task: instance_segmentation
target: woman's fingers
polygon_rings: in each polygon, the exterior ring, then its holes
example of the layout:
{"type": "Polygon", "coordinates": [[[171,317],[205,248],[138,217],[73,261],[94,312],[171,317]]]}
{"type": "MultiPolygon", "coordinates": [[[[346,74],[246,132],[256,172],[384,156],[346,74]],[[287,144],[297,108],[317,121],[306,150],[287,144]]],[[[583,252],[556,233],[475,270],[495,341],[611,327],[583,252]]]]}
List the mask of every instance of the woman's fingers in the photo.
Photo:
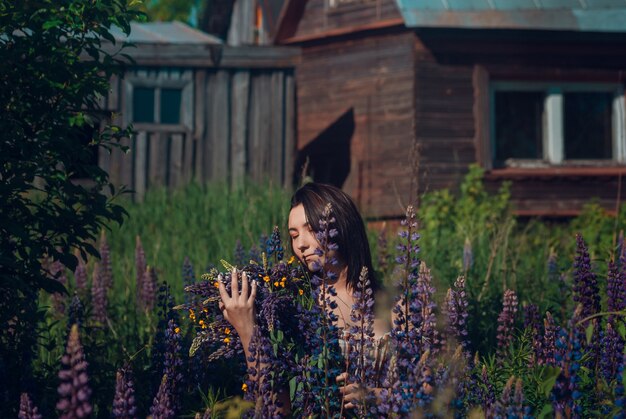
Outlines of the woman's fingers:
{"type": "Polygon", "coordinates": [[[231,276],[231,295],[233,299],[237,299],[239,295],[238,275],[237,272],[236,268],[233,268],[231,276]]]}
{"type": "Polygon", "coordinates": [[[218,288],[222,302],[225,304],[226,302],[230,300],[230,296],[229,296],[224,284],[223,280],[223,276],[221,275],[222,274],[218,275],[218,288]]]}
{"type": "Polygon", "coordinates": [[[242,282],[240,300],[241,301],[247,302],[248,298],[249,283],[248,282],[247,273],[244,271],[241,276],[242,278],[242,282]]]}
{"type": "Polygon", "coordinates": [[[248,297],[247,303],[250,305],[254,304],[255,296],[256,298],[257,288],[257,283],[256,281],[252,281],[251,290],[249,298],[248,297]]]}
{"type": "Polygon", "coordinates": [[[336,377],[336,381],[337,383],[344,382],[347,378],[347,372],[343,372],[345,373],[342,373],[336,377]]]}

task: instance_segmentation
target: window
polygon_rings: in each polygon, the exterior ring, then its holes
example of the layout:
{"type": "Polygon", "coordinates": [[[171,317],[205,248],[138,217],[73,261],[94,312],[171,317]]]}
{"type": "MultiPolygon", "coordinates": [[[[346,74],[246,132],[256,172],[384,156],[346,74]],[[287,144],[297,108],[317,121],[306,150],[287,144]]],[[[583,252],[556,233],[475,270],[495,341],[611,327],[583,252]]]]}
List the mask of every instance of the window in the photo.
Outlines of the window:
{"type": "Polygon", "coordinates": [[[192,70],[165,67],[154,69],[138,68],[124,77],[124,90],[127,104],[124,114],[124,124],[132,123],[138,131],[155,130],[176,131],[192,129],[193,120],[193,74],[192,70]]]}
{"type": "Polygon", "coordinates": [[[132,122],[137,123],[151,123],[176,125],[180,124],[181,116],[181,105],[182,89],[178,88],[164,88],[135,86],[133,90],[133,99],[132,103],[133,115],[132,122]]]}
{"type": "Polygon", "coordinates": [[[518,82],[492,82],[491,87],[491,122],[492,154],[494,167],[535,167],[555,165],[606,165],[608,161],[619,163],[626,162],[624,127],[624,96],[622,87],[610,84],[567,83],[563,84],[547,84],[518,82]]]}

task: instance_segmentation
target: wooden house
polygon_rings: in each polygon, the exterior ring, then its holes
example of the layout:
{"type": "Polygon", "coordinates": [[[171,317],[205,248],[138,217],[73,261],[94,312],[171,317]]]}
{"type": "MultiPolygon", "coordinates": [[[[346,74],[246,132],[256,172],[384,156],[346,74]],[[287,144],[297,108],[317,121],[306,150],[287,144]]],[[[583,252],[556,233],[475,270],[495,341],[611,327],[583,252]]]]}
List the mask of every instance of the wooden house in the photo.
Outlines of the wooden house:
{"type": "Polygon", "coordinates": [[[583,204],[594,198],[611,210],[626,194],[622,179],[626,172],[626,149],[624,87],[626,64],[626,3],[618,0],[589,1],[555,0],[286,0],[273,36],[275,44],[301,47],[302,55],[296,70],[298,111],[297,142],[299,152],[297,167],[307,162],[316,179],[340,185],[355,198],[366,215],[377,218],[401,216],[403,207],[425,192],[446,187],[455,191],[471,163],[484,167],[489,188],[495,189],[504,181],[512,181],[512,199],[518,215],[568,216],[578,214],[583,204]]]}
{"type": "Polygon", "coordinates": [[[99,153],[99,165],[109,172],[112,183],[126,186],[135,191],[135,197],[141,199],[147,188],[157,186],[178,187],[194,179],[200,182],[225,181],[235,184],[247,177],[258,181],[268,180],[281,185],[291,183],[295,145],[295,91],[294,68],[299,52],[296,48],[255,45],[255,31],[241,25],[244,34],[229,34],[229,39],[234,39],[234,45],[225,44],[218,38],[177,22],[133,23],[129,38],[121,32],[113,32],[118,45],[125,42],[135,44],[123,51],[132,57],[122,78],[112,78],[110,94],[106,99],[106,110],[115,116],[115,122],[125,127],[131,124],[135,133],[127,144],[129,152],[99,153]]]}

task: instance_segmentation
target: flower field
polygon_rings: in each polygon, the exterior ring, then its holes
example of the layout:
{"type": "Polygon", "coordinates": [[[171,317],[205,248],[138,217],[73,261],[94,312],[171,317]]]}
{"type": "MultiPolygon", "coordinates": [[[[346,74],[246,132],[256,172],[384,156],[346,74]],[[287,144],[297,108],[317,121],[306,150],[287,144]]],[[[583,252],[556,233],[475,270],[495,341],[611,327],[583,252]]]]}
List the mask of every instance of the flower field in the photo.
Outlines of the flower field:
{"type": "MultiPolygon", "coordinates": [[[[418,211],[409,206],[402,224],[370,232],[376,273],[362,272],[351,317],[353,327],[342,337],[333,322],[331,288],[319,287],[327,274],[309,277],[291,256],[289,246],[280,233],[286,226],[288,193],[269,185],[249,185],[233,190],[217,185],[206,187],[192,186],[176,193],[152,192],[143,204],[126,204],[130,217],[123,226],[103,233],[97,245],[102,259],[84,261],[72,273],[56,262],[48,268],[69,291],[69,295],[40,295],[38,330],[31,331],[37,340],[32,349],[33,368],[20,378],[20,392],[5,402],[8,415],[23,417],[204,417],[277,416],[283,411],[283,396],[288,393],[293,417],[625,417],[624,347],[626,332],[626,248],[623,243],[624,213],[614,218],[591,203],[580,217],[566,223],[516,219],[510,212],[507,189],[491,195],[483,189],[480,170],[471,170],[458,197],[439,191],[423,197],[418,211]],[[257,313],[259,327],[251,348],[255,367],[247,371],[239,338],[218,310],[218,274],[230,288],[232,266],[245,271],[258,282],[257,313]],[[383,357],[372,356],[382,346],[373,336],[374,296],[366,292],[373,273],[383,280],[390,300],[380,307],[392,319],[383,357]],[[347,371],[347,381],[364,388],[360,402],[352,409],[344,408],[335,377],[347,371]],[[343,357],[341,343],[351,349],[343,357]]],[[[329,207],[319,239],[322,253],[333,249],[333,212],[329,207]]]]}

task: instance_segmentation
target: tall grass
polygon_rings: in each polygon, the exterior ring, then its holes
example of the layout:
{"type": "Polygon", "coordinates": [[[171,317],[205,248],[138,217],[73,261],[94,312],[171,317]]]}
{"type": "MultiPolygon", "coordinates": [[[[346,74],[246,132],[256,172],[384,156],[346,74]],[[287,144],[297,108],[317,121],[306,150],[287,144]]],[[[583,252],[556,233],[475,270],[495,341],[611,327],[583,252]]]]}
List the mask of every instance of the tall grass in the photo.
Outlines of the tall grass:
{"type": "Polygon", "coordinates": [[[121,227],[114,227],[109,234],[116,281],[119,286],[132,289],[134,282],[134,261],[135,237],[140,236],[150,265],[156,267],[160,280],[166,279],[175,295],[182,296],[182,278],[181,269],[184,258],[189,257],[199,276],[208,264],[217,264],[220,259],[232,258],[237,239],[247,249],[258,243],[261,235],[269,233],[275,225],[285,230],[289,203],[290,191],[269,183],[257,184],[247,182],[240,186],[232,188],[225,184],[209,184],[205,186],[194,184],[173,192],[162,189],[149,191],[142,203],[125,202],[129,217],[121,227]]]}

